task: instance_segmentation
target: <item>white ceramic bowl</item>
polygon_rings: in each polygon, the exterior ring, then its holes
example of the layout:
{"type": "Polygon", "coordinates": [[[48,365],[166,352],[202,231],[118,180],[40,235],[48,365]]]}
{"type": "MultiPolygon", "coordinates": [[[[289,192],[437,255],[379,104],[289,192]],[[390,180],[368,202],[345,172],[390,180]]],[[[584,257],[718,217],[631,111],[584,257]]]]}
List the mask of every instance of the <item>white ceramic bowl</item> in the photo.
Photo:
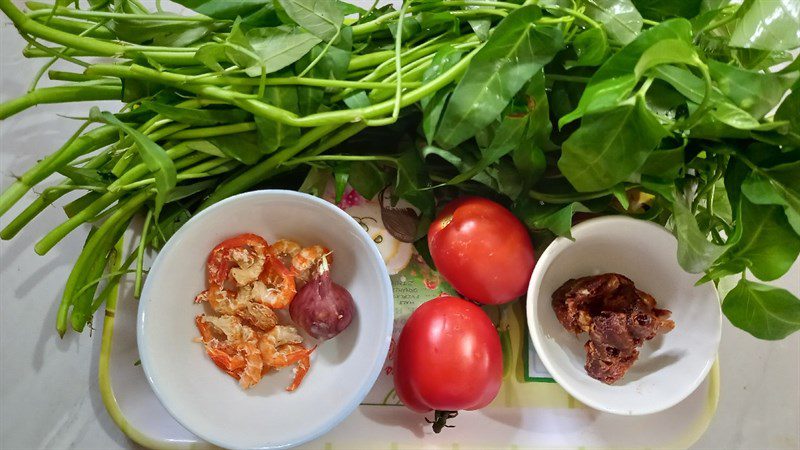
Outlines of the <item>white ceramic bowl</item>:
{"type": "Polygon", "coordinates": [[[694,391],[706,376],[715,361],[721,333],[721,311],[716,291],[711,283],[694,286],[699,276],[685,273],[676,261],[677,241],[667,230],[654,223],[619,216],[593,219],[577,225],[572,230],[574,241],[559,237],[543,252],[534,269],[527,296],[527,315],[529,330],[538,355],[555,380],[574,397],[588,406],[615,414],[636,415],[654,413],[674,406],[694,391]],[[675,326],[674,330],[644,343],[638,359],[622,379],[613,385],[607,385],[589,376],[584,367],[586,357],[584,346],[589,334],[575,335],[565,330],[558,320],[551,306],[552,293],[570,278],[607,273],[616,272],[631,278],[638,288],[654,296],[659,307],[671,310],[675,326]]]}
{"type": "Polygon", "coordinates": [[[316,438],[329,430],[349,415],[363,399],[377,378],[388,351],[393,324],[393,293],[385,265],[374,243],[357,222],[336,206],[318,198],[297,192],[273,190],[246,193],[222,201],[193,217],[169,241],[159,254],[150,271],[140,300],[137,330],[138,347],[146,376],[158,398],[179,423],[204,440],[226,448],[288,448],[316,438]],[[194,296],[205,288],[205,261],[210,250],[224,239],[245,232],[257,233],[270,242],[282,238],[291,238],[304,245],[323,244],[334,252],[332,279],[348,289],[355,302],[357,312],[350,326],[334,339],[322,343],[312,355],[311,367],[300,388],[291,393],[285,391],[292,378],[291,368],[268,374],[255,386],[246,391],[213,364],[200,344],[192,341],[198,334],[194,321],[196,315],[203,312],[203,306],[193,303],[194,296]]]}

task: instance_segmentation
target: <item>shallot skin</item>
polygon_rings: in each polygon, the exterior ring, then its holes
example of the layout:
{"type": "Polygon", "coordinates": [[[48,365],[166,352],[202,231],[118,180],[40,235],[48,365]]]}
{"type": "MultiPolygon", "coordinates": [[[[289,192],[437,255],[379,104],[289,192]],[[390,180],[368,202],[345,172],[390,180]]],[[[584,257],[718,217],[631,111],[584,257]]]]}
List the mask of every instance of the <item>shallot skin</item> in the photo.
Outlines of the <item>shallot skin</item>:
{"type": "Polygon", "coordinates": [[[321,267],[319,272],[298,292],[290,305],[289,309],[292,320],[314,338],[325,340],[335,337],[349,326],[355,313],[355,305],[351,295],[345,288],[333,282],[330,278],[330,271],[325,267],[321,267]]]}

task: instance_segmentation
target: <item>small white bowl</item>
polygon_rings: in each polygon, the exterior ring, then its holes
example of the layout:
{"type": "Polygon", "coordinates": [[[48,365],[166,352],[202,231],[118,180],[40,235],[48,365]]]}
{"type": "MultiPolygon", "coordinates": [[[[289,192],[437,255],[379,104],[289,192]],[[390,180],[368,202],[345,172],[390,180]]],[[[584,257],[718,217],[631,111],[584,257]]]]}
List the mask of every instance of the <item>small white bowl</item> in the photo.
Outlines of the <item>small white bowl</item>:
{"type": "Polygon", "coordinates": [[[140,300],[137,329],[138,346],[145,375],[160,401],[177,421],[200,438],[221,447],[275,449],[295,446],[322,435],[348,416],[364,398],[378,376],[388,352],[393,324],[393,293],[386,268],[376,246],[357,222],[336,206],[316,197],[292,191],[271,190],[246,193],[222,201],[196,215],[173,236],[161,251],[151,268],[140,300]],[[210,250],[222,240],[246,232],[259,234],[269,242],[288,237],[304,245],[321,244],[333,250],[332,279],[349,290],[356,304],[356,315],[348,328],[332,340],[323,342],[312,355],[311,369],[296,392],[285,392],[293,376],[291,367],[268,375],[248,391],[241,389],[236,381],[216,367],[205,353],[202,345],[192,341],[199,335],[193,320],[204,308],[193,302],[194,296],[205,289],[205,262],[210,250]]]}
{"type": "Polygon", "coordinates": [[[657,224],[620,216],[593,219],[579,224],[572,229],[574,240],[559,237],[543,252],[534,269],[527,295],[527,316],[529,330],[538,355],[554,379],[576,399],[593,408],[620,415],[640,415],[658,412],[675,405],[692,393],[706,376],[715,361],[721,334],[721,311],[716,291],[711,283],[694,286],[699,276],[684,272],[677,262],[677,241],[669,232],[657,224]],[[551,306],[553,292],[569,279],[614,272],[630,277],[638,288],[654,296],[659,307],[671,310],[675,326],[672,331],[644,343],[638,359],[622,379],[613,385],[607,385],[589,376],[584,367],[586,356],[584,344],[588,339],[588,334],[575,335],[567,331],[559,322],[551,306]]]}

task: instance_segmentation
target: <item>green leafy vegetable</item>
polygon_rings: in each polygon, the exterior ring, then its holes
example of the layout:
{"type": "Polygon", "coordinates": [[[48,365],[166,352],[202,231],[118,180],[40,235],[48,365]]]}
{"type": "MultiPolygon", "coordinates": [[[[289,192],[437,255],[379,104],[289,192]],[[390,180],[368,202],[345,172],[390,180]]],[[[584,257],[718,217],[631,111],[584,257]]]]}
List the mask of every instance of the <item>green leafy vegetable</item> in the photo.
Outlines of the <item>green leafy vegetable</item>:
{"type": "Polygon", "coordinates": [[[740,108],[751,114],[754,118],[759,119],[763,117],[782,101],[785,93],[798,78],[800,72],[780,73],[763,73],[746,70],[711,60],[709,64],[712,78],[716,81],[720,91],[736,104],[740,108]]]}
{"type": "Polygon", "coordinates": [[[155,177],[157,193],[155,213],[156,218],[166,200],[167,196],[177,183],[177,172],[174,163],[166,154],[163,148],[142,133],[118,120],[113,114],[105,111],[100,111],[96,106],[90,110],[90,118],[95,121],[101,122],[115,127],[133,139],[139,152],[149,171],[153,173],[155,177]]]}
{"type": "Polygon", "coordinates": [[[765,281],[774,280],[786,273],[795,261],[800,253],[800,237],[793,230],[789,224],[783,208],[776,205],[756,205],[743,197],[741,207],[741,234],[737,244],[724,255],[731,262],[744,264],[758,278],[765,281]]]}
{"type": "Polygon", "coordinates": [[[611,40],[624,45],[634,40],[642,29],[642,16],[630,0],[586,0],[586,14],[599,22],[603,24],[611,40]]]}
{"type": "Polygon", "coordinates": [[[563,144],[563,154],[558,163],[558,167],[576,189],[583,192],[596,191],[609,188],[627,179],[644,164],[650,154],[666,134],[666,130],[647,109],[642,99],[637,97],[634,104],[620,106],[612,110],[587,116],[583,119],[581,127],[563,144]]]}
{"type": "Polygon", "coordinates": [[[678,240],[678,261],[683,269],[691,273],[700,273],[705,271],[727,250],[725,246],[716,245],[708,240],[708,236],[700,230],[696,219],[684,198],[677,196],[674,205],[674,230],[678,240]]]}
{"type": "Polygon", "coordinates": [[[772,204],[783,205],[791,208],[796,212],[800,212],[800,161],[783,164],[752,172],[742,185],[742,191],[749,200],[756,204],[767,205],[772,204]]]}
{"type": "Polygon", "coordinates": [[[800,301],[788,291],[767,285],[742,279],[726,296],[722,305],[722,310],[734,325],[761,339],[773,340],[782,339],[796,331],[800,330],[800,301]]]}
{"type": "Polygon", "coordinates": [[[305,55],[320,42],[320,39],[299,29],[267,28],[257,28],[247,32],[245,40],[240,45],[250,51],[246,53],[235,50],[228,50],[228,54],[232,61],[245,70],[247,74],[253,77],[261,75],[262,71],[268,74],[278,71],[296,62],[305,55]]]}
{"type": "Polygon", "coordinates": [[[659,42],[669,39],[678,39],[687,42],[691,42],[691,24],[684,19],[672,19],[655,26],[645,31],[636,39],[606,61],[594,74],[585,89],[575,110],[559,119],[559,128],[579,118],[585,113],[615,107],[627,97],[636,84],[637,78],[634,73],[634,69],[643,53],[649,48],[659,42]]]}
{"type": "Polygon", "coordinates": [[[562,36],[554,27],[538,26],[534,23],[541,15],[539,8],[534,6],[527,6],[514,11],[499,25],[485,45],[473,59],[466,73],[455,89],[449,100],[436,135],[436,141],[445,148],[452,147],[475,135],[476,132],[491,123],[507,105],[511,99],[533,75],[552,59],[555,54],[562,46],[562,36]]]}
{"type": "Polygon", "coordinates": [[[342,26],[344,18],[342,10],[337,5],[339,0],[277,0],[291,19],[301,27],[320,39],[327,41],[333,40],[338,34],[342,26]]]}
{"type": "Polygon", "coordinates": [[[592,28],[577,35],[573,43],[574,48],[578,58],[571,66],[596,66],[601,64],[605,59],[609,51],[609,46],[606,34],[602,28],[592,28]]]}
{"type": "Polygon", "coordinates": [[[563,236],[572,239],[571,230],[574,214],[577,212],[587,212],[590,210],[580,203],[575,202],[565,205],[538,205],[529,202],[526,206],[519,208],[516,212],[522,219],[527,226],[533,229],[546,229],[558,236],[563,236]]]}
{"type": "Polygon", "coordinates": [[[662,21],[670,18],[679,17],[692,18],[698,15],[701,9],[702,0],[675,0],[671,1],[655,0],[632,0],[634,5],[644,18],[657,21],[662,21]]]}
{"type": "Polygon", "coordinates": [[[151,110],[172,121],[198,126],[209,126],[244,122],[250,119],[251,115],[245,111],[234,109],[196,109],[184,108],[151,101],[145,101],[140,105],[144,108],[151,110]]]}
{"type": "MultiPolygon", "coordinates": [[[[285,124],[262,117],[258,116],[255,119],[262,153],[271,153],[296,141],[300,136],[300,130],[296,127],[289,126],[285,124]]],[[[284,86],[267,87],[262,101],[274,106],[290,111],[294,112],[299,110],[298,97],[298,93],[296,87],[284,86]]]]}
{"type": "Polygon", "coordinates": [[[776,51],[774,50],[789,50],[800,46],[800,10],[794,0],[754,0],[745,2],[742,7],[745,11],[737,23],[730,37],[730,46],[776,51]]]}

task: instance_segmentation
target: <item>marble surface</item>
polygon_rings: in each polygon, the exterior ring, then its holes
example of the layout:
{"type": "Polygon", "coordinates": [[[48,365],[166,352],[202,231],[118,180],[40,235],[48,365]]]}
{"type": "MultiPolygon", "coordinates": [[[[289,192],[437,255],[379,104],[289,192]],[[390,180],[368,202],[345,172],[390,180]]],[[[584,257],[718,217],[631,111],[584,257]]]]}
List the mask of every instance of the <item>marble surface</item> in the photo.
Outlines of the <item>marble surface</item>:
{"type": "MultiPolygon", "coordinates": [[[[45,257],[36,256],[32,244],[51,227],[63,219],[63,212],[53,206],[13,240],[0,242],[0,439],[0,449],[52,448],[105,449],[136,447],[116,427],[104,409],[97,386],[96,372],[100,341],[100,333],[69,334],[62,341],[55,332],[54,323],[61,288],[86,233],[86,228],[71,234],[45,257]]],[[[721,370],[721,388],[719,408],[713,422],[694,448],[743,449],[800,449],[800,333],[780,342],[759,341],[725,322],[720,352],[721,370]]],[[[19,173],[44,155],[54,150],[76,127],[75,121],[55,115],[85,115],[87,104],[75,104],[68,106],[40,106],[0,123],[0,187],[7,187],[19,173]]],[[[24,43],[3,15],[0,24],[0,103],[24,93],[39,64],[19,57],[24,43]]],[[[777,283],[800,295],[800,262],[777,283]]],[[[3,227],[22,208],[18,206],[0,220],[3,227]]],[[[34,198],[29,194],[21,205],[34,198]]]]}

